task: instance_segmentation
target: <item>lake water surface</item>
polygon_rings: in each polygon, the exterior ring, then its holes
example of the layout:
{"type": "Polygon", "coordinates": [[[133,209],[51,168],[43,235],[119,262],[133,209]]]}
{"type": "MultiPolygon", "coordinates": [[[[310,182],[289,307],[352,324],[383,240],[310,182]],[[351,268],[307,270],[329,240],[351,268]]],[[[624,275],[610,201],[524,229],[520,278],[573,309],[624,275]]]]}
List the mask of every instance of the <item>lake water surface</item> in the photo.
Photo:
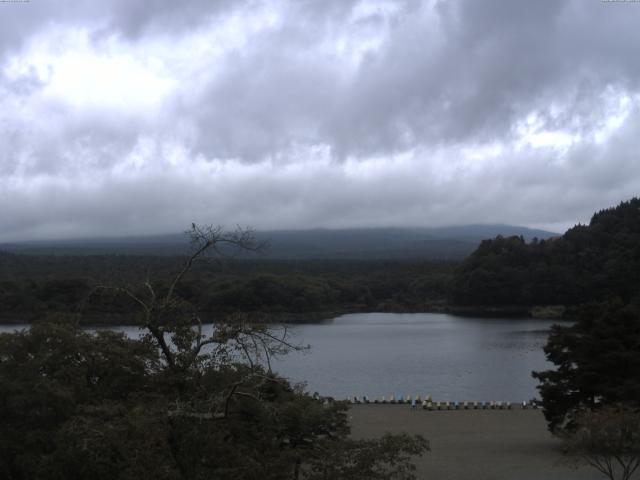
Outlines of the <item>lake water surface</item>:
{"type": "MultiPolygon", "coordinates": [[[[367,313],[343,315],[325,323],[288,326],[294,342],[312,346],[308,352],[295,352],[273,362],[273,369],[295,382],[306,381],[309,391],[341,398],[366,395],[371,398],[383,395],[430,395],[436,400],[520,401],[538,397],[531,371],[551,368],[542,351],[552,321],[533,319],[502,319],[469,318],[433,313],[409,314],[367,313]]],[[[139,331],[136,327],[114,327],[135,337],[139,331]]],[[[0,331],[14,330],[16,326],[0,326],[0,331]]]]}

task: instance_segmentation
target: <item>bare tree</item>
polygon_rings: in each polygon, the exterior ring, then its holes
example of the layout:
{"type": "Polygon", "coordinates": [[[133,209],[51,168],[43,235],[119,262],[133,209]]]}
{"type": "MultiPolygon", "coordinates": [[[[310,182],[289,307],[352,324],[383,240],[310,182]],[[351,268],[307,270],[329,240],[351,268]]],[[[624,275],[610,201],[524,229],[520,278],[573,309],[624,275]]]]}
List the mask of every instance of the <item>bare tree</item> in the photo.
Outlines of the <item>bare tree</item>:
{"type": "Polygon", "coordinates": [[[594,410],[581,411],[575,418],[575,427],[570,431],[564,433],[569,452],[575,453],[581,457],[589,464],[611,480],[629,480],[640,466],[640,412],[620,406],[615,406],[594,410]]]}
{"type": "Polygon", "coordinates": [[[130,298],[139,309],[144,341],[130,340],[110,331],[91,335],[72,324],[43,324],[13,336],[0,338],[2,385],[9,414],[4,414],[2,427],[11,427],[11,442],[0,445],[0,464],[16,465],[14,478],[30,478],[51,471],[47,478],[78,477],[112,478],[122,473],[127,478],[230,478],[253,479],[257,476],[271,479],[294,478],[413,479],[410,456],[422,454],[429,447],[422,437],[386,436],[382,440],[357,441],[348,439],[347,402],[325,402],[304,392],[300,385],[293,385],[270,370],[270,356],[301,348],[290,341],[287,330],[256,323],[238,314],[215,323],[210,330],[204,327],[197,310],[181,298],[180,284],[196,262],[210,253],[217,257],[258,248],[249,229],[229,233],[218,227],[193,226],[189,232],[193,249],[170,282],[152,282],[147,274],[137,285],[99,285],[94,291],[108,291],[130,298]],[[30,461],[12,461],[17,455],[30,461]],[[41,413],[43,403],[52,407],[41,413]]]}
{"type": "Polygon", "coordinates": [[[299,350],[304,348],[289,341],[287,326],[275,327],[257,323],[240,314],[231,315],[213,325],[210,333],[205,334],[199,312],[177,295],[177,289],[180,283],[192,269],[197,261],[207,258],[218,259],[235,255],[239,252],[261,252],[267,245],[256,242],[254,230],[239,227],[232,231],[226,231],[222,226],[201,226],[194,223],[186,233],[190,238],[191,250],[180,269],[164,289],[157,288],[147,275],[140,285],[128,286],[98,285],[93,291],[108,290],[128,297],[138,306],[141,314],[141,326],[146,332],[148,339],[158,345],[168,369],[187,370],[197,363],[208,362],[227,364],[234,359],[241,359],[252,368],[264,360],[267,370],[271,371],[271,356],[286,353],[291,350],[299,350]]]}
{"type": "Polygon", "coordinates": [[[266,245],[256,242],[253,230],[238,227],[235,231],[227,231],[219,226],[203,226],[192,224],[191,229],[185,232],[190,238],[191,249],[182,266],[166,287],[158,288],[147,275],[140,285],[126,286],[98,285],[93,292],[110,291],[128,297],[138,306],[141,314],[140,327],[146,331],[144,338],[157,346],[161,352],[165,368],[182,376],[187,375],[198,375],[210,368],[218,370],[231,368],[236,370],[235,380],[227,385],[219,385],[215,395],[200,399],[186,398],[182,401],[178,400],[169,413],[170,416],[183,416],[203,419],[222,419],[229,416],[232,399],[243,397],[261,401],[260,393],[268,382],[279,383],[283,382],[271,370],[271,357],[309,348],[292,343],[286,326],[276,326],[260,323],[242,314],[234,314],[212,324],[210,332],[205,333],[199,312],[191,305],[180,297],[177,292],[180,283],[192,269],[196,262],[207,258],[217,260],[243,252],[260,252],[266,245]]]}

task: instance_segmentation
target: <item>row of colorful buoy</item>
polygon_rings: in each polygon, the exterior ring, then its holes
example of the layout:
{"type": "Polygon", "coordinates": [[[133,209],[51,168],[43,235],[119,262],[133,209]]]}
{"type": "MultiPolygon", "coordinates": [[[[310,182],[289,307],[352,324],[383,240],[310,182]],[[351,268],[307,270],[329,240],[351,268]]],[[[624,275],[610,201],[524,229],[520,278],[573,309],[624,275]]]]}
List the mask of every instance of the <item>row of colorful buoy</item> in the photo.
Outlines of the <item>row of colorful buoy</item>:
{"type": "MultiPolygon", "coordinates": [[[[360,403],[391,404],[410,404],[417,403],[419,404],[423,401],[421,396],[417,395],[413,397],[409,395],[405,397],[401,395],[395,396],[393,394],[388,397],[383,396],[372,399],[370,399],[366,396],[362,396],[361,398],[354,396],[349,399],[351,403],[357,404],[360,403]]],[[[431,401],[431,395],[424,396],[424,401],[431,401]]]]}
{"type": "MultiPolygon", "coordinates": [[[[418,408],[418,406],[425,410],[472,410],[470,409],[499,410],[512,409],[513,405],[511,402],[497,401],[480,402],[476,401],[451,402],[447,401],[438,402],[434,402],[430,395],[423,397],[416,395],[415,397],[405,396],[407,397],[390,395],[388,398],[384,396],[372,400],[365,396],[360,397],[354,396],[349,400],[353,404],[371,404],[410,404],[412,408],[418,408]]],[[[535,401],[524,401],[519,404],[522,409],[537,409],[539,404],[535,401]]]]}
{"type": "MultiPolygon", "coordinates": [[[[445,410],[476,409],[507,410],[512,408],[511,402],[494,401],[486,402],[447,402],[431,402],[423,401],[421,405],[424,410],[445,410]]],[[[412,404],[412,406],[417,407],[417,405],[412,404]]]]}

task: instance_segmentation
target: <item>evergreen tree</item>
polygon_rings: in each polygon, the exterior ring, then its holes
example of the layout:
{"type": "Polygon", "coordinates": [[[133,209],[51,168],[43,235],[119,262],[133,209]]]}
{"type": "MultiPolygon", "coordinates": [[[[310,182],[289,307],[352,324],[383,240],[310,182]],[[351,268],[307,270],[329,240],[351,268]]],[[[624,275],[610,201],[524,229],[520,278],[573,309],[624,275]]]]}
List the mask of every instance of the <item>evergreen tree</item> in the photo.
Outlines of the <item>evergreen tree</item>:
{"type": "Polygon", "coordinates": [[[544,349],[548,360],[556,366],[554,370],[533,373],[534,377],[540,380],[539,390],[542,397],[545,416],[552,431],[566,427],[571,428],[575,415],[582,410],[593,410],[608,405],[626,405],[640,409],[640,308],[634,305],[623,305],[619,300],[603,304],[588,305],[582,309],[577,322],[571,326],[554,326],[544,349]]]}

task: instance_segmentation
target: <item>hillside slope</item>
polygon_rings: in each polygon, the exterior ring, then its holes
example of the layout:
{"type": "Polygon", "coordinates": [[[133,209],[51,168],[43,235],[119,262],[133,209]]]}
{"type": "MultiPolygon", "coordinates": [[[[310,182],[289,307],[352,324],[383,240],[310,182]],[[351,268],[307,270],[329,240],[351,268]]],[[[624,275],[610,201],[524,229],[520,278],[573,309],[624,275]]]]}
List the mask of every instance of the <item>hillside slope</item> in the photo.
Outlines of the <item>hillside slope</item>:
{"type": "MultiPolygon", "coordinates": [[[[483,239],[496,236],[521,235],[528,239],[552,237],[555,233],[507,225],[469,225],[463,226],[432,228],[395,228],[284,230],[256,232],[257,239],[269,243],[263,258],[280,259],[404,259],[410,258],[461,259],[472,253],[483,239]]],[[[0,245],[0,249],[15,253],[46,255],[92,255],[115,254],[138,255],[174,255],[184,253],[189,246],[185,235],[173,234],[152,236],[27,242],[0,245]]]]}
{"type": "Polygon", "coordinates": [[[452,297],[454,303],[461,305],[519,305],[552,304],[575,305],[590,301],[598,301],[612,297],[618,297],[626,302],[637,300],[640,293],[640,198],[634,198],[615,207],[596,212],[588,225],[578,225],[570,229],[562,237],[529,242],[520,237],[497,237],[492,240],[483,241],[474,253],[457,270],[453,284],[452,297]]]}

